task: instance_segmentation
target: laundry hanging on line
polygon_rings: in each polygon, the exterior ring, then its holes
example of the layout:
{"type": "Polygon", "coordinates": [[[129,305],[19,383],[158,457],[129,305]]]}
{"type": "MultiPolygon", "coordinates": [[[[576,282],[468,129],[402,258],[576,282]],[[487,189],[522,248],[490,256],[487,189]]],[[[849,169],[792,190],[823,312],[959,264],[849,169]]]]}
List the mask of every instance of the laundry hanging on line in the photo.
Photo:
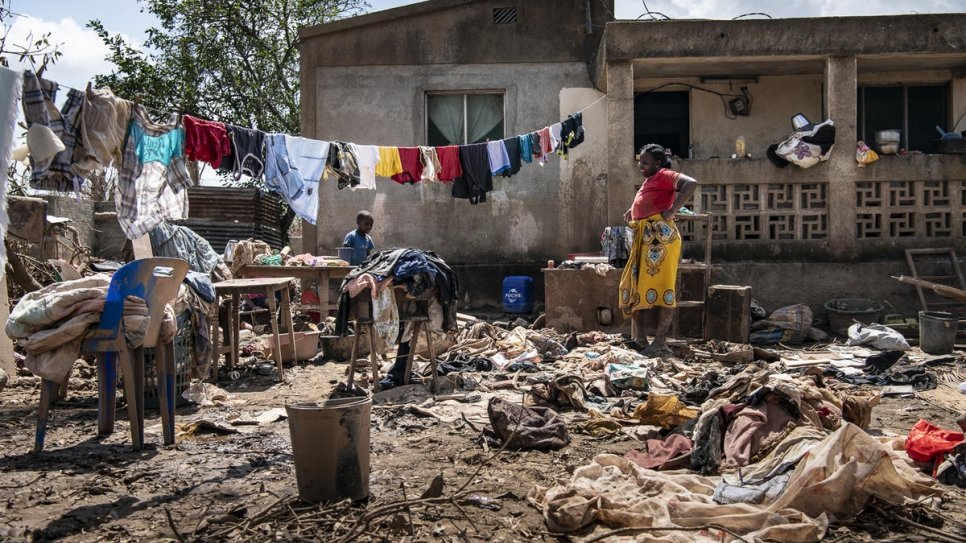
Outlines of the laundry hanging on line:
{"type": "Polygon", "coordinates": [[[570,150],[585,141],[582,113],[601,101],[603,97],[565,119],[536,131],[499,140],[460,145],[405,147],[364,145],[338,141],[329,142],[263,131],[180,114],[170,123],[153,123],[143,105],[115,96],[108,88],[79,90],[71,89],[67,101],[60,110],[53,106],[59,84],[24,70],[23,105],[29,129],[35,126],[29,144],[32,188],[78,192],[86,174],[112,166],[124,173],[117,211],[126,235],[133,240],[166,219],[180,219],[188,217],[186,189],[194,184],[186,174],[184,160],[204,162],[239,179],[241,175],[264,179],[266,188],[278,194],[298,216],[315,225],[318,208],[318,184],[325,180],[334,179],[339,189],[376,190],[375,176],[406,185],[430,182],[452,184],[452,196],[476,204],[486,202],[486,193],[493,190],[492,176],[510,177],[519,173],[522,164],[543,163],[554,153],[566,159],[570,150]]]}

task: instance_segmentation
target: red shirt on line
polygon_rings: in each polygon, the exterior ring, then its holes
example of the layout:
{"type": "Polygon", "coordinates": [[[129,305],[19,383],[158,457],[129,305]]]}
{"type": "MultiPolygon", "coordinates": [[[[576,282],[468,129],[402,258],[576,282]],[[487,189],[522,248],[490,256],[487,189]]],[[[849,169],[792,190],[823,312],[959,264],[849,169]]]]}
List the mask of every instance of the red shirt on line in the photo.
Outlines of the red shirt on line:
{"type": "Polygon", "coordinates": [[[633,202],[631,215],[633,220],[640,220],[667,210],[673,207],[679,177],[679,173],[663,168],[650,177],[646,178],[637,193],[633,202]]]}

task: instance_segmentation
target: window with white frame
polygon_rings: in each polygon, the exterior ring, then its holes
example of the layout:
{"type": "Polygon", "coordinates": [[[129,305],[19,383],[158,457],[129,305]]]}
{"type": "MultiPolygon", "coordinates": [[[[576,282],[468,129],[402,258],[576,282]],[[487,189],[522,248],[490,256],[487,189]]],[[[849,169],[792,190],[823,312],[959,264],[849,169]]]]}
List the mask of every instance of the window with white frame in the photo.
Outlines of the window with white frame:
{"type": "Polygon", "coordinates": [[[426,107],[427,145],[434,146],[469,144],[504,139],[504,91],[479,91],[468,93],[426,93],[426,107]]]}

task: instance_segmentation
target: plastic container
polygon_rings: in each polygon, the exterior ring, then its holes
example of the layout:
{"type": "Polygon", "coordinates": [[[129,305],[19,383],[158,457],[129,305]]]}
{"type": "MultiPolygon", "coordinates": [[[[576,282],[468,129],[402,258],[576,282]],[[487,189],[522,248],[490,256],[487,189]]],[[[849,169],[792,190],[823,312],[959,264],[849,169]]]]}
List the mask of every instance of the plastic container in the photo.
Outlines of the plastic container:
{"type": "MultiPolygon", "coordinates": [[[[191,323],[191,312],[187,310],[177,315],[176,321],[178,330],[174,339],[175,377],[174,392],[175,406],[178,407],[188,404],[188,400],[181,395],[189,386],[192,378],[194,339],[191,323]]],[[[155,348],[144,348],[145,363],[144,368],[145,383],[144,394],[144,406],[148,409],[158,409],[160,404],[155,361],[155,348]]]]}
{"type": "Polygon", "coordinates": [[[506,276],[503,282],[503,308],[506,313],[517,314],[528,314],[532,312],[533,308],[533,279],[529,276],[506,276]]]}
{"type": "Polygon", "coordinates": [[[294,459],[299,498],[311,503],[332,502],[344,499],[360,500],[369,496],[370,432],[370,416],[372,401],[369,396],[362,398],[329,399],[322,405],[307,403],[286,405],[294,459]]]}
{"type": "Polygon", "coordinates": [[[958,315],[946,312],[920,311],[919,316],[920,347],[925,353],[938,355],[951,353],[955,344],[959,319],[958,315]]]}
{"type": "Polygon", "coordinates": [[[351,263],[352,258],[354,254],[354,249],[350,247],[338,247],[337,250],[337,255],[339,259],[351,263]]]}
{"type": "Polygon", "coordinates": [[[883,306],[874,300],[857,298],[843,298],[827,301],[824,306],[828,316],[829,325],[832,332],[840,336],[848,337],[848,328],[857,321],[867,324],[878,323],[884,310],[883,306]]]}
{"type": "MultiPolygon", "coordinates": [[[[319,345],[319,337],[322,332],[295,332],[295,360],[308,360],[315,357],[320,352],[319,345]]],[[[283,362],[289,362],[293,360],[291,350],[289,347],[289,338],[287,333],[280,333],[279,338],[280,348],[283,362]]],[[[274,360],[274,337],[270,335],[267,341],[270,353],[270,359],[274,360]]]]}

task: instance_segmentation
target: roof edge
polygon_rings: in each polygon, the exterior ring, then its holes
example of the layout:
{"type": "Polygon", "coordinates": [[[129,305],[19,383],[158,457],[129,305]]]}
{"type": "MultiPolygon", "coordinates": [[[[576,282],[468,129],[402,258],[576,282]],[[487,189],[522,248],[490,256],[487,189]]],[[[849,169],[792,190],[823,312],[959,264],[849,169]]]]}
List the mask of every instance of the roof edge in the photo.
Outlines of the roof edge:
{"type": "Polygon", "coordinates": [[[456,7],[467,4],[478,2],[480,0],[429,0],[421,2],[363,14],[357,16],[306,27],[299,29],[299,36],[302,40],[318,36],[354,29],[404,18],[417,16],[432,12],[456,7]]]}

